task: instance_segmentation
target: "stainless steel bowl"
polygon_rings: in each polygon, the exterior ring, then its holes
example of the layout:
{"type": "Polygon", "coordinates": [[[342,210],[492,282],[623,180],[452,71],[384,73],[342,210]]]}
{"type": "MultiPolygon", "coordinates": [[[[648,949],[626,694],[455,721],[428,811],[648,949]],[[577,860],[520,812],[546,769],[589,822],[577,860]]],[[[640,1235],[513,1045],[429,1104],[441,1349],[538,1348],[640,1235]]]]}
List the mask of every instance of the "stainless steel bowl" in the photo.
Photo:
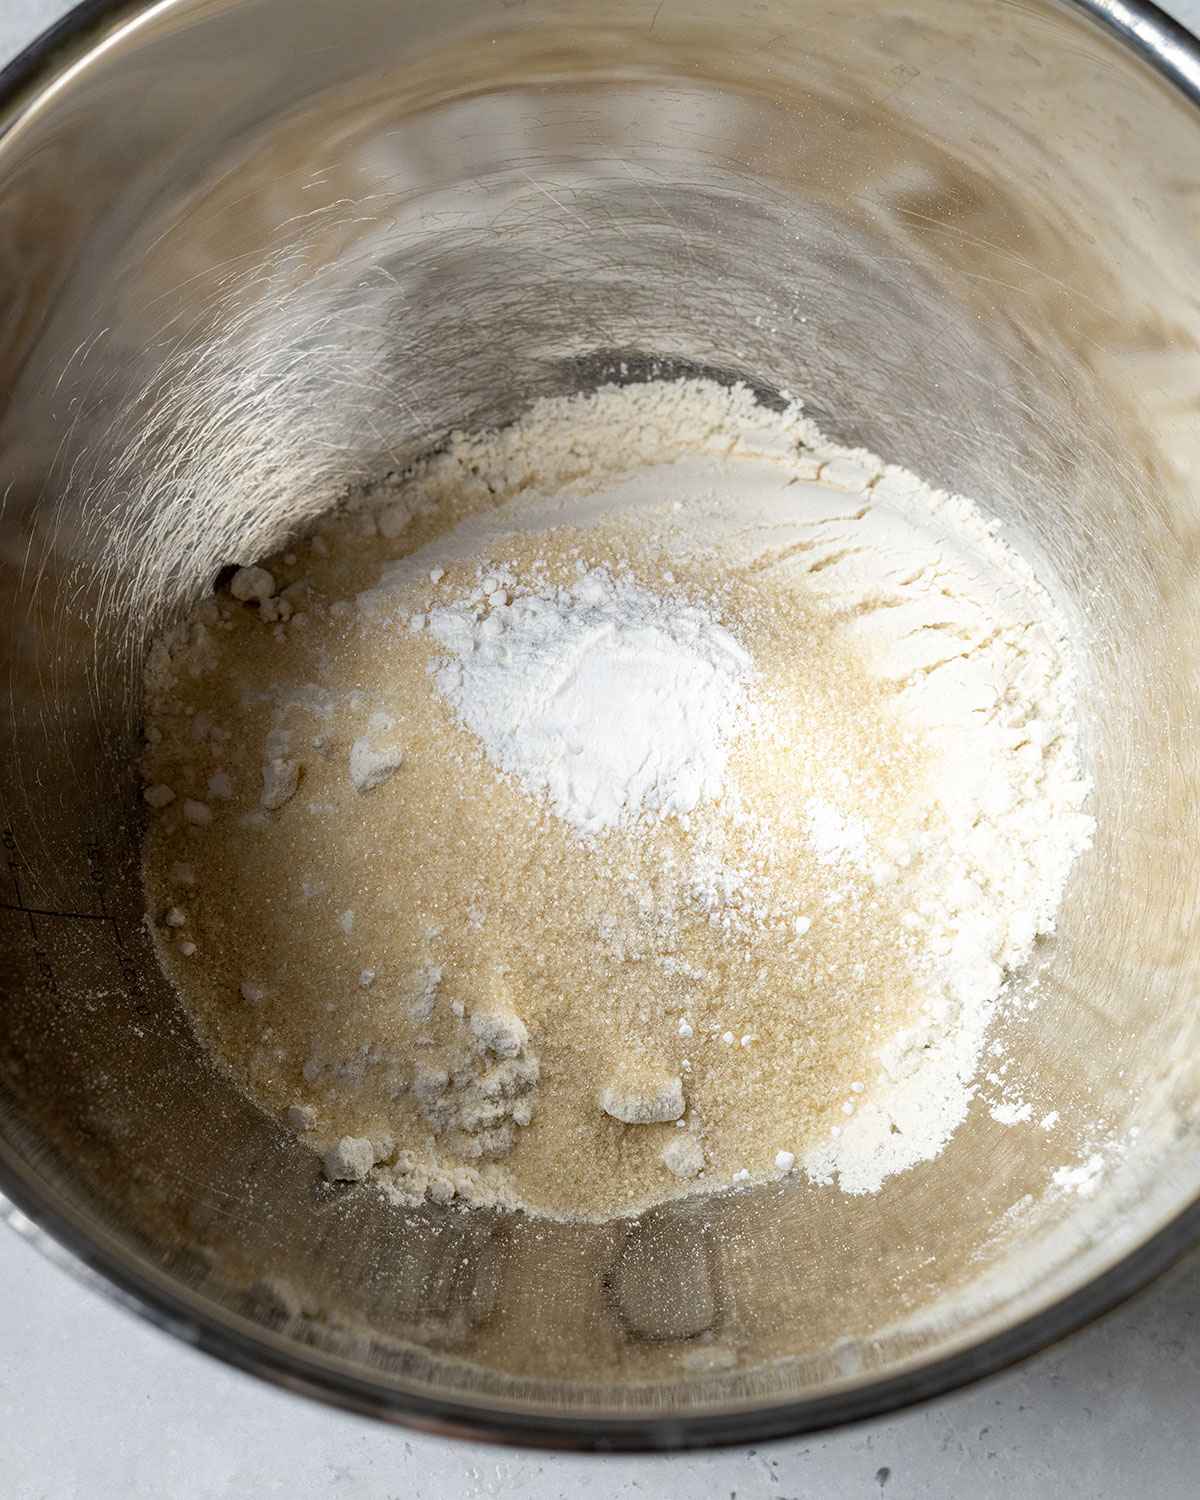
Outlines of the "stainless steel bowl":
{"type": "Polygon", "coordinates": [[[0,765],[0,1180],[19,1228],[177,1335],[291,1388],[394,1420],[516,1440],[636,1447],[757,1439],[880,1412],[957,1385],[1045,1344],[1141,1285],[1200,1235],[1197,760],[1200,413],[1200,57],[1193,42],[1148,5],[924,0],[875,8],[834,0],[168,0],[82,7],[4,73],[0,120],[0,671],[4,687],[0,765]],[[981,1105],[942,1157],[860,1200],[797,1184],[661,1209],[630,1222],[572,1228],[501,1216],[389,1209],[368,1193],[322,1189],[313,1159],[240,1098],[199,1052],[141,927],[136,776],[139,666],[148,635],[195,599],[225,561],[265,550],[353,481],[393,469],[458,425],[502,421],[531,398],[658,369],[703,369],[807,396],[825,427],[980,499],[1020,530],[1062,580],[1082,639],[1100,835],[1031,974],[1039,1004],[1005,1024],[1031,1092],[1058,1104],[1060,1129],[1000,1129],[981,1105]],[[1054,1185],[1054,1169],[1099,1157],[1091,1195],[1054,1185]]]}

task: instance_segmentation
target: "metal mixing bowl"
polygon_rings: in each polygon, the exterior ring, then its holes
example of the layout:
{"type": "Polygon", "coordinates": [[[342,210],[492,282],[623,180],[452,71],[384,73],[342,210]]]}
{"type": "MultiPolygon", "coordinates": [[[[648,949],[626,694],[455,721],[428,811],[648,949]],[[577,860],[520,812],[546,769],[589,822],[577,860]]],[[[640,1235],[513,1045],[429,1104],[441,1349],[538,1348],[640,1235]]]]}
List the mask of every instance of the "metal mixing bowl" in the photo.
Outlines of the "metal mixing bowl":
{"type": "Polygon", "coordinates": [[[1143,1284],[1200,1234],[1197,713],[1200,408],[1200,57],[1193,42],[1148,5],[980,0],[455,0],[167,0],[84,6],[3,74],[0,108],[0,809],[0,1179],[14,1222],[52,1254],[185,1339],[280,1383],[365,1412],[452,1431],[567,1444],[650,1446],[757,1439],[883,1411],[959,1384],[1043,1345],[1143,1284]],[[1072,879],[1058,933],[1021,982],[1038,999],[1001,1028],[1028,1095],[1060,1110],[1059,1128],[999,1127],[981,1101],[943,1156],[859,1200],[797,1182],[669,1207],[606,1226],[566,1227],[497,1214],[391,1209],[368,1192],[323,1187],[313,1157],[252,1108],[204,1058],[150,952],[139,885],[138,680],[146,637],[207,589],[221,564],[262,553],[353,482],[396,469],[457,425],[502,421],[535,395],[642,377],[657,361],[805,395],[825,428],[982,500],[1058,575],[1085,649],[1084,692],[1100,836],[1072,879]]]}

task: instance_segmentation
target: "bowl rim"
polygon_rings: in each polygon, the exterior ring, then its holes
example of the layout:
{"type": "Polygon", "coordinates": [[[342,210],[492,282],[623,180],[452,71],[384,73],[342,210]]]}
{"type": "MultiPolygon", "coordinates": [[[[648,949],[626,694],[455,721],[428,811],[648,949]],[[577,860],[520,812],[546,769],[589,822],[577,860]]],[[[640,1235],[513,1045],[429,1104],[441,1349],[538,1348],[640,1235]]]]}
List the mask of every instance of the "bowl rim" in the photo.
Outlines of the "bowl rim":
{"type": "MultiPolygon", "coordinates": [[[[386,1388],[270,1335],[246,1332],[214,1305],[211,1311],[107,1244],[80,1213],[66,1212],[19,1162],[0,1149],[0,1219],[76,1281],[193,1347],[267,1382],[342,1409],[405,1427],[462,1439],[566,1451],[661,1452],[739,1445],[793,1437],[886,1416],[998,1374],[1099,1319],[1144,1289],[1200,1242],[1200,1194],[1107,1270],[1048,1306],[973,1345],[907,1370],[829,1394],[730,1410],[668,1416],[583,1415],[482,1406],[413,1389],[386,1388]]],[[[0,69],[0,145],[13,124],[112,34],[177,0],[81,0],[0,69]]],[[[1149,0],[1050,0],[1051,4],[1080,12],[1128,47],[1195,106],[1200,107],[1200,40],[1149,0]]]]}

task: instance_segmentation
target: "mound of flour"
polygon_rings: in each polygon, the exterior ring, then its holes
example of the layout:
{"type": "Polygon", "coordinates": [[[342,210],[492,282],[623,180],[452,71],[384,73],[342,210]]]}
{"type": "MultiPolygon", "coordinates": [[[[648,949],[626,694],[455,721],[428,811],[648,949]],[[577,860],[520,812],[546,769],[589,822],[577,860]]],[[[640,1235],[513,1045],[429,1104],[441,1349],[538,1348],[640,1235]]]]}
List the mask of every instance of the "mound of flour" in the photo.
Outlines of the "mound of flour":
{"type": "Polygon", "coordinates": [[[528,791],[546,795],[554,811],[583,833],[594,834],[645,815],[681,816],[721,796],[729,744],[745,724],[751,659],[731,634],[701,608],[658,595],[602,569],[590,569],[569,586],[521,587],[508,571],[485,577],[471,594],[429,613],[428,633],[454,655],[436,669],[435,681],[498,768],[516,776],[528,791]]]}

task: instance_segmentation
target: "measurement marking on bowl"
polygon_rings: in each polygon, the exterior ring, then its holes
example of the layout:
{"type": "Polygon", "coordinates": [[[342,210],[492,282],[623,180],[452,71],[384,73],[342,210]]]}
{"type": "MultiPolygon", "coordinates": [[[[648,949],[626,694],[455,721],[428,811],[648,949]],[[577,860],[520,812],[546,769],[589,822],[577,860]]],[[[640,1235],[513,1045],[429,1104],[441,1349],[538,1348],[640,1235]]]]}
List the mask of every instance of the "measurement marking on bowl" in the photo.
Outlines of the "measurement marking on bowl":
{"type": "Polygon", "coordinates": [[[43,916],[69,919],[108,922],[114,919],[100,913],[75,912],[50,908],[32,907],[20,903],[0,902],[0,910],[6,910],[25,913],[31,916],[43,916]]]}
{"type": "Polygon", "coordinates": [[[46,949],[38,934],[38,918],[50,918],[107,924],[112,932],[119,953],[123,947],[120,931],[115,918],[104,913],[82,912],[50,906],[35,906],[26,901],[22,892],[20,874],[24,864],[13,829],[5,828],[0,833],[0,840],[5,852],[5,861],[15,900],[0,901],[0,911],[8,911],[24,915],[28,918],[30,946],[33,958],[44,983],[51,992],[58,993],[54,955],[46,949]]]}
{"type": "MultiPolygon", "coordinates": [[[[0,880],[7,876],[0,902],[0,913],[11,912],[27,924],[23,934],[18,927],[16,939],[47,993],[54,995],[74,994],[77,983],[74,944],[64,948],[64,935],[71,930],[60,923],[79,924],[78,932],[106,933],[111,937],[113,958],[128,996],[139,993],[142,977],[135,951],[139,934],[145,933],[140,920],[107,909],[105,872],[111,847],[95,837],[81,845],[87,861],[94,910],[78,910],[74,905],[32,900],[31,886],[37,886],[34,872],[23,856],[13,828],[0,828],[0,845],[4,856],[0,863],[0,880]],[[47,919],[59,925],[48,930],[44,924],[47,919]]],[[[81,894],[89,900],[86,888],[81,894]]]]}

